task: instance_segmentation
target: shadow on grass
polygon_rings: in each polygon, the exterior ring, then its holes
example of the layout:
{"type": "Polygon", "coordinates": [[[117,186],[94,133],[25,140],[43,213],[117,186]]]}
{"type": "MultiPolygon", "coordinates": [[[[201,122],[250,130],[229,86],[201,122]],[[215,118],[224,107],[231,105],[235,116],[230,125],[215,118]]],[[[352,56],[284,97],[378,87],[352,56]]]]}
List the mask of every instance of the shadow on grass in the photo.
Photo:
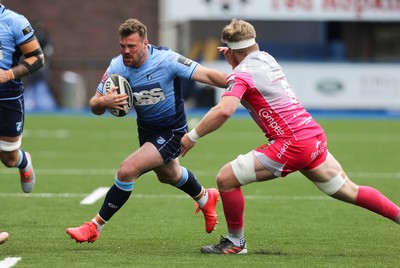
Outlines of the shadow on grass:
{"type": "Polygon", "coordinates": [[[279,251],[262,250],[257,250],[259,251],[251,251],[250,254],[261,255],[273,255],[277,256],[282,255],[282,256],[287,255],[287,253],[279,251]]]}

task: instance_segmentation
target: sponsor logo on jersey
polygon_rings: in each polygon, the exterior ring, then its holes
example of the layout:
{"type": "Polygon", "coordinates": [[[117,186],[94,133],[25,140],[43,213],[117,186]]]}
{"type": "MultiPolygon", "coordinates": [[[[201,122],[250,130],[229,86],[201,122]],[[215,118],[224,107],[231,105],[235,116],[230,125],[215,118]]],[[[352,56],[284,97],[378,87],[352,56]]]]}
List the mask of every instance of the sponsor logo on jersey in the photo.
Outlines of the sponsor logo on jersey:
{"type": "Polygon", "coordinates": [[[279,152],[278,152],[276,156],[280,159],[285,155],[285,153],[291,144],[291,141],[289,140],[287,140],[283,142],[283,145],[279,152]]]}
{"type": "Polygon", "coordinates": [[[316,141],[316,148],[318,148],[321,142],[322,141],[317,140],[319,141],[316,141]]]}
{"type": "Polygon", "coordinates": [[[314,160],[320,155],[324,153],[326,149],[327,144],[326,140],[323,144],[321,141],[317,141],[316,144],[316,151],[312,152],[311,155],[311,159],[314,160]]]}
{"type": "Polygon", "coordinates": [[[27,27],[22,30],[23,35],[26,35],[32,32],[32,28],[29,26],[27,27]]]}
{"type": "Polygon", "coordinates": [[[159,84],[154,84],[145,87],[139,88],[134,88],[133,97],[133,102],[135,106],[146,105],[150,105],[158,103],[165,100],[166,99],[165,95],[163,91],[160,87],[159,84]]]}
{"type": "Polygon", "coordinates": [[[233,81],[229,81],[226,89],[224,90],[227,92],[233,91],[232,90],[232,89],[235,83],[235,80],[231,80],[233,81]]]}
{"type": "Polygon", "coordinates": [[[153,78],[153,73],[148,74],[146,76],[148,81],[152,80],[153,78]]]}
{"type": "Polygon", "coordinates": [[[188,67],[190,67],[193,62],[193,61],[181,55],[180,55],[178,59],[178,62],[188,67]]]}
{"type": "Polygon", "coordinates": [[[271,115],[273,113],[271,110],[261,109],[259,112],[259,116],[266,121],[266,125],[274,131],[278,136],[284,134],[284,132],[282,129],[271,115]]]}

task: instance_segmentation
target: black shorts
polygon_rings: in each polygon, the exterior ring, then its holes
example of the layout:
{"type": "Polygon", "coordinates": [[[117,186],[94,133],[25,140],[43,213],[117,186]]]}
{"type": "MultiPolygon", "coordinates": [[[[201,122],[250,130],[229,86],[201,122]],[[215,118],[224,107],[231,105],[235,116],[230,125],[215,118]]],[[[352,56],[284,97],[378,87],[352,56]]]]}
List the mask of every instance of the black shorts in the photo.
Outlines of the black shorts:
{"type": "Polygon", "coordinates": [[[14,99],[0,99],[0,136],[15,137],[22,135],[24,124],[24,99],[22,95],[14,99]]]}
{"type": "Polygon", "coordinates": [[[181,146],[180,142],[182,137],[187,131],[187,125],[183,127],[176,129],[164,129],[156,131],[150,131],[138,128],[140,147],[146,142],[150,142],[157,148],[164,160],[164,164],[166,164],[173,159],[177,158],[180,154],[181,150],[181,146]]]}

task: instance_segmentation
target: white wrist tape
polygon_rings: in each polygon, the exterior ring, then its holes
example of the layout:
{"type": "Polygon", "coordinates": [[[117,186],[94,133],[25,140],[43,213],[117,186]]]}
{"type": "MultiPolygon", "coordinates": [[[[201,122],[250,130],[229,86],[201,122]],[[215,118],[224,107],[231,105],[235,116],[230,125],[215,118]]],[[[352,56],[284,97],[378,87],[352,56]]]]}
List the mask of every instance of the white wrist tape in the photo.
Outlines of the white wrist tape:
{"type": "Polygon", "coordinates": [[[196,142],[200,137],[197,133],[195,129],[193,129],[188,133],[188,137],[192,142],[196,142]]]}

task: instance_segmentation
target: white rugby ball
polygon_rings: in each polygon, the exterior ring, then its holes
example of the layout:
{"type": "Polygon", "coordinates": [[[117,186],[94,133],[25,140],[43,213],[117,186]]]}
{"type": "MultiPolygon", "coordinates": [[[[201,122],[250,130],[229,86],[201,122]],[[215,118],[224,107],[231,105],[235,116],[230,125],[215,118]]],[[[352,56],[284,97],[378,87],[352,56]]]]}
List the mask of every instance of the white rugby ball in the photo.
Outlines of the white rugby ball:
{"type": "Polygon", "coordinates": [[[105,95],[111,88],[116,87],[117,87],[116,93],[119,94],[125,94],[129,95],[127,100],[128,104],[122,106],[122,110],[110,108],[106,109],[113,115],[119,117],[125,116],[132,109],[133,103],[133,94],[132,89],[129,83],[125,78],[120,75],[116,74],[111,74],[105,81],[103,87],[103,95],[105,95]]]}

